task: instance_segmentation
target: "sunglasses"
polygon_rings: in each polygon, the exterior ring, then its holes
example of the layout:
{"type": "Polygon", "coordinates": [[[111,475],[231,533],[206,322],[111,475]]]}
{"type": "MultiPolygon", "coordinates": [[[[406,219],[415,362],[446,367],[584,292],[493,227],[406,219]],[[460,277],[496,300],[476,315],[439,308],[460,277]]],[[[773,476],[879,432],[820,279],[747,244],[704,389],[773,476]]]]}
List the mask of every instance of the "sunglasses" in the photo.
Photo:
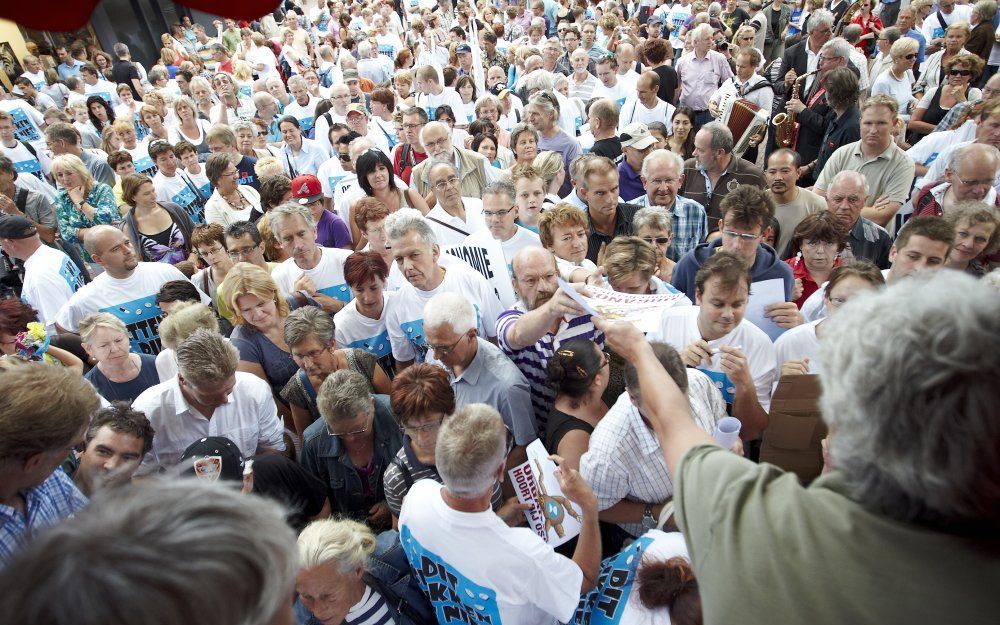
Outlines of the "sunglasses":
{"type": "Polygon", "coordinates": [[[957,69],[953,69],[949,71],[949,75],[956,76],[971,76],[973,72],[970,70],[957,69]]]}
{"type": "Polygon", "coordinates": [[[916,58],[917,56],[917,54],[913,53],[914,54],[909,54],[904,57],[907,60],[912,60],[916,58]]]}
{"type": "Polygon", "coordinates": [[[660,245],[667,245],[670,241],[670,237],[641,237],[646,242],[652,244],[654,243],[660,245]]]}
{"type": "Polygon", "coordinates": [[[338,152],[338,157],[341,162],[349,162],[350,160],[350,155],[348,154],[339,154],[338,152]]]}

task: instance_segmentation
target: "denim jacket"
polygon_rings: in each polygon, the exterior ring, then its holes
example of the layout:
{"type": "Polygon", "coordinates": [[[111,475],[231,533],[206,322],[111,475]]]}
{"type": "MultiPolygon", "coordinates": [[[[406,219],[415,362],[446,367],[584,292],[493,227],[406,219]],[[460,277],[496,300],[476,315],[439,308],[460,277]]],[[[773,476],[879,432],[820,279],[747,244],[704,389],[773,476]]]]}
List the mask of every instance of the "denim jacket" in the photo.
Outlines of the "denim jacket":
{"type": "Polygon", "coordinates": [[[379,501],[385,501],[383,474],[402,444],[401,430],[391,410],[388,395],[374,395],[374,478],[376,485],[372,495],[367,498],[363,493],[361,477],[351,462],[345,446],[339,438],[328,434],[325,419],[319,419],[305,430],[301,462],[304,468],[327,484],[330,502],[334,513],[339,513],[364,522],[370,508],[379,501]]]}

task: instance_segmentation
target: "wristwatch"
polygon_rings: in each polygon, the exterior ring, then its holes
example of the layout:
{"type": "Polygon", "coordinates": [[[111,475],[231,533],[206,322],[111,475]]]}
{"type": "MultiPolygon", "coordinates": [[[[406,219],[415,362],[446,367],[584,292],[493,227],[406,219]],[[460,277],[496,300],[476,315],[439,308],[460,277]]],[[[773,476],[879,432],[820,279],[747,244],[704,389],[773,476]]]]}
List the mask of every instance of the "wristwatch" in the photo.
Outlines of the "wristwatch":
{"type": "Polygon", "coordinates": [[[647,504],[645,507],[641,523],[644,530],[648,531],[657,527],[657,520],[653,513],[653,504],[647,504]]]}

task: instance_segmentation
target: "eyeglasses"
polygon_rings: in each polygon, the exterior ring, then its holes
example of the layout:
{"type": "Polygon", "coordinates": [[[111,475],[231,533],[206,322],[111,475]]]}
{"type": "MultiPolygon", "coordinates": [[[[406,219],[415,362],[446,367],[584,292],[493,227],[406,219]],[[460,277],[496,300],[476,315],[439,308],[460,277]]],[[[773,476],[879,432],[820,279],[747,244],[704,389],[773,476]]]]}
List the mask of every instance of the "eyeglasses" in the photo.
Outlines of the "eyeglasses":
{"type": "Polygon", "coordinates": [[[452,353],[453,351],[462,340],[466,338],[467,334],[463,334],[459,339],[449,346],[435,346],[425,341],[424,346],[426,349],[434,351],[435,356],[446,356],[452,353]]]}
{"type": "Polygon", "coordinates": [[[451,186],[457,186],[459,182],[459,178],[453,175],[448,177],[433,184],[434,188],[439,191],[443,191],[451,186]]]}
{"type": "Polygon", "coordinates": [[[291,354],[293,360],[297,363],[303,363],[307,361],[311,362],[315,362],[321,355],[329,350],[329,346],[321,348],[302,354],[298,354],[293,351],[291,354]]]}
{"type": "Polygon", "coordinates": [[[953,69],[948,72],[952,76],[971,76],[973,72],[971,70],[961,69],[953,69]]]}
{"type": "Polygon", "coordinates": [[[225,248],[219,245],[214,246],[216,247],[196,251],[197,255],[201,258],[205,258],[212,255],[225,251],[225,248]]]}
{"type": "Polygon", "coordinates": [[[912,60],[916,58],[917,56],[916,52],[911,54],[908,54],[903,57],[904,58],[907,60],[912,60]]]}
{"type": "Polygon", "coordinates": [[[505,216],[511,212],[515,207],[511,207],[505,210],[495,211],[483,211],[483,217],[488,219],[491,218],[501,218],[505,216]]]}
{"type": "Polygon", "coordinates": [[[994,183],[994,179],[970,180],[963,180],[953,171],[952,173],[957,181],[962,184],[968,186],[992,186],[994,183]]]}
{"type": "Polygon", "coordinates": [[[762,235],[761,233],[755,234],[743,233],[739,233],[734,231],[728,230],[723,230],[723,234],[731,238],[738,238],[744,242],[750,242],[759,239],[762,235]]]}
{"type": "Polygon", "coordinates": [[[350,155],[348,154],[342,154],[338,153],[338,157],[341,162],[349,162],[350,160],[350,155]]]}
{"type": "Polygon", "coordinates": [[[435,421],[417,426],[413,426],[401,425],[401,429],[404,434],[408,435],[411,439],[420,433],[425,432],[430,432],[438,429],[443,422],[443,416],[435,421]]]}
{"type": "Polygon", "coordinates": [[[259,245],[253,245],[253,246],[238,248],[234,248],[229,250],[229,256],[234,259],[251,255],[254,251],[258,249],[259,245]]]}
{"type": "Polygon", "coordinates": [[[668,244],[670,241],[670,237],[669,236],[665,237],[641,237],[643,241],[651,244],[664,245],[668,244]]]}
{"type": "Polygon", "coordinates": [[[420,123],[414,124],[407,124],[405,123],[401,126],[406,130],[411,130],[409,131],[416,130],[422,128],[425,124],[420,123]]]}
{"type": "Polygon", "coordinates": [[[370,414],[368,417],[366,426],[360,429],[347,432],[339,433],[331,431],[329,423],[328,421],[325,425],[327,435],[342,438],[347,438],[365,434],[373,427],[374,415],[370,414]]]}

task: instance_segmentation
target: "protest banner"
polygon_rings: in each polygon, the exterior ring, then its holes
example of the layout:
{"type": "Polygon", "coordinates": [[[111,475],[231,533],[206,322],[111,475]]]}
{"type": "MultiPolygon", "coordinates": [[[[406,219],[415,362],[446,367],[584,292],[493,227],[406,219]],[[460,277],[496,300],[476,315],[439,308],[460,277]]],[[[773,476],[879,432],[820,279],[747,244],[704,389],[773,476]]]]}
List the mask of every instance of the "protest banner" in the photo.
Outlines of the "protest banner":
{"type": "Polygon", "coordinates": [[[494,289],[499,300],[504,309],[512,308],[516,300],[510,275],[500,242],[494,238],[481,244],[461,244],[442,247],[442,251],[462,259],[474,269],[483,275],[494,289]]]}
{"type": "Polygon", "coordinates": [[[526,449],[528,458],[526,462],[508,470],[508,476],[514,486],[519,502],[533,505],[530,510],[525,511],[525,515],[532,530],[554,547],[558,546],[570,540],[579,534],[581,529],[582,513],[562,492],[555,474],[557,465],[548,458],[549,454],[540,440],[535,439],[526,449]]]}
{"type": "Polygon", "coordinates": [[[644,295],[617,292],[613,290],[591,286],[586,287],[588,295],[579,294],[569,283],[559,279],[557,284],[589,314],[596,315],[608,320],[621,320],[631,322],[645,333],[656,330],[659,326],[661,310],[676,305],[690,305],[690,302],[683,293],[675,293],[644,295]]]}

